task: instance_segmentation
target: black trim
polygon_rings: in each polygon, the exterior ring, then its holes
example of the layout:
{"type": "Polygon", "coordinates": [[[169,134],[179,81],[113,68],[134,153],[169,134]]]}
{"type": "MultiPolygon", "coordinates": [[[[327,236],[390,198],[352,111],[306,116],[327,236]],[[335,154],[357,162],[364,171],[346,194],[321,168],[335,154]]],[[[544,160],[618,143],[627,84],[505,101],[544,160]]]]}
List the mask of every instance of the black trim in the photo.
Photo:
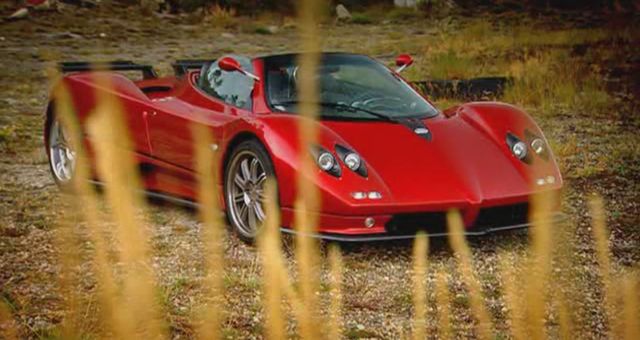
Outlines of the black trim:
{"type": "MultiPolygon", "coordinates": [[[[321,239],[326,241],[349,242],[371,242],[380,241],[403,240],[408,240],[416,238],[416,234],[411,234],[395,235],[386,233],[380,234],[349,235],[326,233],[305,233],[301,235],[321,239]]],[[[463,236],[472,237],[484,236],[495,233],[528,228],[536,223],[526,223],[500,227],[484,228],[477,230],[469,230],[464,232],[463,236]]],[[[547,220],[553,223],[558,223],[564,221],[568,218],[565,214],[557,213],[547,220]]],[[[451,234],[445,231],[427,234],[431,238],[447,237],[451,234]]],[[[289,228],[280,228],[281,232],[296,235],[301,233],[289,228]]]]}
{"type": "Polygon", "coordinates": [[[171,65],[173,69],[176,76],[180,77],[186,74],[191,70],[196,69],[201,69],[205,65],[215,62],[216,59],[184,59],[182,60],[177,60],[171,65]]]}
{"type": "Polygon", "coordinates": [[[90,62],[81,61],[77,62],[62,62],[57,65],[62,73],[78,72],[101,71],[109,70],[107,71],[141,71],[144,79],[153,79],[159,77],[151,65],[139,64],[129,61],[120,61],[98,62],[90,62]]]}
{"type": "Polygon", "coordinates": [[[148,87],[143,87],[142,86],[141,91],[146,94],[162,92],[167,92],[172,90],[173,88],[169,86],[146,86],[148,87]]]}

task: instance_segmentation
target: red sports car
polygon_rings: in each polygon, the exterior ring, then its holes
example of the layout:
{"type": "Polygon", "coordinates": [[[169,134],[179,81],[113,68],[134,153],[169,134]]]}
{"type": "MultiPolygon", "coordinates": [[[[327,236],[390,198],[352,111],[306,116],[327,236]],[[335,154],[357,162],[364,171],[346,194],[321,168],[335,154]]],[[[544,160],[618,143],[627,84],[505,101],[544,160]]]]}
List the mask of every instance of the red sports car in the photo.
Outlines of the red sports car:
{"type": "MultiPolygon", "coordinates": [[[[262,192],[266,178],[277,180],[283,232],[291,232],[300,152],[310,152],[317,162],[317,175],[314,180],[320,192],[321,206],[317,236],[327,239],[349,241],[396,239],[413,237],[417,230],[425,230],[433,236],[446,234],[446,211],[453,208],[461,211],[468,235],[478,235],[493,231],[527,227],[529,197],[537,191],[556,191],[562,188],[561,175],[543,133],[527,113],[511,105],[494,102],[472,102],[440,111],[398,73],[413,62],[408,55],[398,56],[396,71],[367,56],[343,53],[323,53],[317,70],[319,118],[316,123],[319,133],[318,143],[310,148],[299,144],[298,125],[304,117],[298,116],[297,71],[297,54],[273,55],[251,59],[243,56],[226,56],[214,61],[191,60],[175,62],[175,76],[158,77],[151,66],[125,62],[110,62],[101,73],[110,78],[113,92],[120,98],[125,111],[144,185],[149,195],[195,205],[197,185],[194,170],[194,150],[191,124],[200,124],[209,127],[215,140],[211,150],[221,153],[220,190],[230,225],[243,240],[252,241],[265,218],[262,192]],[[117,71],[142,71],[143,80],[133,81],[117,71]]],[[[60,64],[65,75],[61,80],[70,92],[81,126],[96,105],[97,91],[108,91],[96,84],[89,63],[75,62],[60,64]]],[[[64,187],[74,175],[74,155],[51,103],[47,111],[45,143],[55,181],[64,187]]]]}

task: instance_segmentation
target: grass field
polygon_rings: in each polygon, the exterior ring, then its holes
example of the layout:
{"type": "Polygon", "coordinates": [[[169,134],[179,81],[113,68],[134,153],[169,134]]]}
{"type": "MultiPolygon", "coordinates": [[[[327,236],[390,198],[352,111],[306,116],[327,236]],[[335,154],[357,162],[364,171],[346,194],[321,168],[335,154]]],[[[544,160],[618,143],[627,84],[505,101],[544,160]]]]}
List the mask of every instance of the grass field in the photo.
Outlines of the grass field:
{"type": "MultiPolygon", "coordinates": [[[[433,19],[374,11],[360,13],[356,23],[325,22],[317,27],[324,49],[368,53],[390,64],[398,53],[412,53],[416,62],[405,74],[413,80],[502,75],[514,77],[514,83],[499,100],[523,106],[537,121],[551,143],[567,184],[561,206],[570,219],[547,234],[507,233],[460,243],[437,240],[422,243],[394,242],[340,246],[340,253],[324,244],[319,245],[316,281],[309,284],[315,294],[306,294],[298,264],[309,260],[295,251],[301,247],[295,240],[284,239],[282,263],[262,263],[261,254],[278,254],[279,241],[251,248],[229,234],[219,246],[212,240],[209,227],[216,219],[168,205],[134,203],[140,208],[130,212],[143,227],[149,255],[123,254],[118,208],[107,193],[97,196],[94,224],[85,217],[91,205],[59,192],[52,181],[42,143],[43,113],[51,84],[47,70],[58,61],[131,59],[157,65],[162,73],[169,73],[171,61],[181,58],[211,58],[227,52],[251,55],[300,50],[299,31],[295,19],[264,15],[253,21],[219,10],[206,18],[145,16],[123,9],[90,9],[35,16],[31,20],[0,23],[0,224],[0,335],[33,338],[95,338],[107,335],[109,314],[103,297],[105,277],[113,278],[113,295],[135,297],[128,301],[116,299],[115,309],[157,323],[157,334],[177,338],[208,334],[198,319],[220,324],[222,338],[260,338],[278,322],[265,323],[264,300],[287,296],[282,323],[288,335],[307,330],[313,334],[323,328],[304,327],[305,316],[294,296],[313,303],[332,330],[347,338],[402,338],[414,336],[423,324],[426,336],[478,337],[487,332],[494,338],[520,338],[529,331],[533,336],[596,338],[638,334],[638,284],[640,256],[640,165],[639,66],[640,22],[636,16],[490,14],[433,19]],[[264,281],[274,288],[285,269],[293,283],[276,292],[263,287],[264,281]],[[146,264],[136,280],[125,274],[138,259],[146,264]],[[217,249],[224,258],[224,270],[217,273],[211,261],[217,249]],[[201,312],[203,306],[220,306],[216,315],[201,312]],[[146,294],[127,294],[127,281],[136,293],[148,283],[146,294]],[[154,305],[157,318],[135,302],[154,305]],[[94,242],[94,230],[104,237],[104,244],[94,242]],[[95,256],[101,248],[105,251],[102,260],[95,256]]],[[[443,109],[459,100],[445,97],[435,103],[443,109]]]]}

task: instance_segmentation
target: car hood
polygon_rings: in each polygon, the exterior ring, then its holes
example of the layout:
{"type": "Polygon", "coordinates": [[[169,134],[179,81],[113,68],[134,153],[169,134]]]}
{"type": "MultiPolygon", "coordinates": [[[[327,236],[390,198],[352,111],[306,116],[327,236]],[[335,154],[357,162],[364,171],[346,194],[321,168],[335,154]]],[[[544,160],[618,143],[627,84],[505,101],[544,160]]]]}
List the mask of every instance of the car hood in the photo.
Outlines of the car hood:
{"type": "Polygon", "coordinates": [[[365,161],[369,174],[368,190],[379,190],[390,201],[396,204],[418,205],[431,204],[435,209],[439,206],[448,207],[459,205],[487,203],[486,201],[500,202],[529,195],[536,177],[555,176],[555,164],[545,165],[542,160],[534,160],[534,164],[526,164],[514,157],[508,148],[504,138],[495,138],[488,132],[458,115],[451,118],[440,116],[423,120],[423,124],[430,132],[431,136],[430,140],[414,132],[415,127],[411,127],[406,124],[379,121],[367,122],[323,121],[322,125],[333,132],[349,147],[358,152],[365,161]]]}

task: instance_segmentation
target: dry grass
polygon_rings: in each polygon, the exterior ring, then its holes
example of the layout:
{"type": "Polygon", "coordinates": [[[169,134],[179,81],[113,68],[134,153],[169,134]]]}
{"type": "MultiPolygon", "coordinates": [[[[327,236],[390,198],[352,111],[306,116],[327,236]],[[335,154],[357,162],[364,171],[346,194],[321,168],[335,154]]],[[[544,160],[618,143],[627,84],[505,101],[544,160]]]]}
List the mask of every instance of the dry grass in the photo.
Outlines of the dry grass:
{"type": "Polygon", "coordinates": [[[414,308],[413,333],[413,339],[424,339],[426,335],[426,295],[425,278],[427,271],[428,237],[422,233],[417,236],[414,243],[413,262],[413,299],[412,299],[414,308]]]}
{"type": "MultiPolygon", "coordinates": [[[[379,249],[370,260],[366,252],[341,255],[337,248],[329,248],[329,280],[322,276],[325,259],[319,245],[307,238],[298,237],[293,249],[283,248],[275,199],[267,200],[268,221],[258,243],[257,261],[251,261],[236,243],[229,249],[222,248],[225,233],[216,208],[215,157],[210,152],[207,132],[194,129],[197,168],[200,188],[198,200],[206,208],[200,211],[203,263],[202,278],[190,278],[174,284],[176,291],[197,299],[178,320],[171,300],[163,306],[157,302],[162,273],[152,263],[158,252],[148,246],[153,242],[141,213],[152,209],[135,193],[140,184],[127,150],[127,132],[122,128],[120,104],[111,97],[103,97],[92,119],[103,128],[92,131],[98,136],[98,175],[107,183],[102,200],[84,180],[90,177],[85,155],[78,158],[75,211],[82,216],[77,222],[63,215],[55,229],[65,232],[55,243],[63,272],[89,260],[88,275],[95,276],[96,315],[87,317],[77,288],[79,277],[62,275],[59,283],[64,308],[58,322],[62,327],[58,337],[146,337],[165,338],[176,334],[203,337],[265,337],[276,339],[298,335],[305,338],[409,335],[408,328],[419,338],[436,328],[439,336],[492,338],[510,334],[516,339],[555,337],[566,338],[605,327],[613,338],[638,339],[638,282],[637,263],[620,267],[611,249],[618,249],[608,231],[605,217],[615,212],[598,200],[592,205],[591,244],[572,234],[566,245],[558,241],[553,225],[537,222],[531,233],[531,245],[522,250],[524,257],[511,248],[514,238],[504,238],[496,260],[500,265],[495,272],[484,273],[484,257],[492,258],[493,248],[471,246],[461,234],[462,226],[458,213],[449,214],[455,270],[446,272],[451,254],[435,249],[427,264],[427,238],[416,239],[413,256],[405,252],[406,245],[379,249]],[[570,246],[593,248],[597,265],[592,267],[598,278],[570,276],[565,281],[556,277],[553,248],[562,244],[564,253],[571,253],[570,246]],[[602,325],[574,315],[575,300],[591,298],[596,295],[594,305],[608,316],[602,325]],[[78,241],[73,234],[80,223],[85,226],[92,247],[88,259],[77,255],[78,241]],[[501,286],[488,289],[485,285],[497,274],[501,286]],[[368,316],[378,317],[386,321],[356,323],[368,316]],[[398,276],[381,279],[381,267],[398,276]],[[391,295],[392,288],[409,291],[413,286],[413,293],[391,295]],[[105,236],[104,225],[112,226],[113,240],[105,236]],[[428,313],[431,301],[435,301],[436,317],[428,313]],[[409,271],[413,285],[402,281],[409,271]],[[182,289],[201,289],[196,296],[182,289]],[[92,328],[90,318],[97,318],[99,326],[92,328]],[[382,333],[391,324],[393,333],[382,333]],[[413,326],[402,321],[414,318],[413,326]],[[361,308],[348,304],[356,300],[361,308]],[[117,170],[112,164],[123,164],[117,170]],[[252,317],[244,317],[247,309],[252,317]],[[229,298],[235,294],[243,298],[229,298]]],[[[505,63],[517,82],[506,97],[550,116],[577,109],[599,114],[610,105],[610,95],[603,96],[594,74],[582,72],[582,66],[564,69],[560,66],[575,61],[565,51],[529,54],[523,59],[505,63]]],[[[483,69],[483,55],[490,49],[510,50],[515,46],[538,47],[544,44],[558,46],[577,42],[595,42],[604,38],[600,30],[585,30],[534,34],[529,26],[515,31],[513,41],[505,37],[489,38],[495,26],[479,22],[464,28],[460,40],[480,41],[469,46],[469,54],[449,57],[470,60],[472,67],[483,69]]],[[[16,336],[45,337],[23,319],[29,304],[21,299],[21,306],[0,300],[0,334],[9,339],[16,336]]],[[[302,190],[295,227],[302,231],[313,231],[317,223],[306,213],[318,205],[312,190],[302,190]]],[[[57,110],[77,140],[80,135],[68,92],[56,92],[57,110]]],[[[152,225],[176,228],[168,246],[157,251],[167,252],[187,229],[172,217],[153,211],[158,220],[152,225]]],[[[569,137],[554,147],[563,160],[580,153],[584,141],[569,137]]],[[[28,198],[11,201],[25,212],[14,219],[40,220],[28,198]]],[[[637,157],[637,147],[624,147],[609,158],[607,165],[628,156],[637,157]]],[[[306,158],[299,186],[313,189],[308,177],[314,165],[306,158]]],[[[551,211],[548,200],[535,200],[534,212],[543,215],[551,211]]],[[[307,126],[300,126],[304,144],[313,143],[315,132],[307,126]]],[[[300,26],[302,37],[318,37],[316,25],[300,26]]],[[[302,93],[311,99],[315,92],[313,81],[307,81],[302,93]]],[[[454,39],[435,54],[459,50],[454,39]]],[[[302,22],[311,22],[312,6],[301,10],[302,22]]],[[[584,259],[570,258],[565,267],[582,265],[584,259]]],[[[311,71],[317,60],[312,58],[300,61],[311,71]]],[[[318,40],[306,40],[305,49],[314,50],[318,40]]],[[[466,72],[463,67],[442,66],[433,72],[458,68],[466,72]]],[[[573,164],[565,167],[571,174],[580,174],[573,164]]],[[[313,117],[316,109],[308,106],[303,113],[313,117]]],[[[270,186],[268,197],[274,197],[275,188],[270,186]]],[[[193,267],[195,261],[177,267],[193,267]]],[[[16,193],[4,187],[2,193],[16,193]]],[[[6,135],[17,145],[12,133],[6,135]]]]}

